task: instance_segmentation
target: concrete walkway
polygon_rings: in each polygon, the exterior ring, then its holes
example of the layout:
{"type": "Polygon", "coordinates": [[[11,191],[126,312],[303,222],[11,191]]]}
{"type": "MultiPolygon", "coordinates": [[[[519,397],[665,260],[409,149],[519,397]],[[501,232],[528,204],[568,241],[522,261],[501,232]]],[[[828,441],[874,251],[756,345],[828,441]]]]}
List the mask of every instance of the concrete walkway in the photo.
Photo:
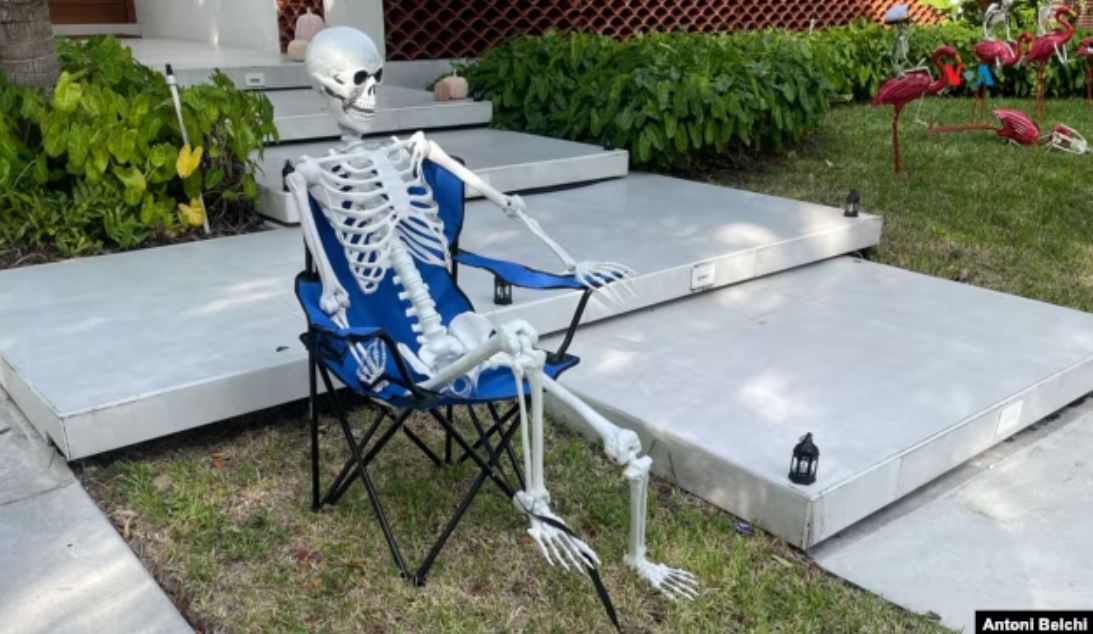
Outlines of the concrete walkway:
{"type": "Polygon", "coordinates": [[[944,625],[973,632],[975,610],[999,609],[1024,610],[1088,609],[1093,603],[1093,530],[1093,460],[1089,460],[1093,439],[1093,397],[1083,403],[1063,410],[1058,417],[1037,424],[980,455],[908,497],[818,547],[812,554],[817,563],[831,572],[911,610],[939,614],[944,625]]]}
{"type": "Polygon", "coordinates": [[[193,631],[75,478],[59,454],[40,439],[4,391],[0,389],[0,630],[10,634],[51,633],[145,632],[170,633],[193,631]]]}

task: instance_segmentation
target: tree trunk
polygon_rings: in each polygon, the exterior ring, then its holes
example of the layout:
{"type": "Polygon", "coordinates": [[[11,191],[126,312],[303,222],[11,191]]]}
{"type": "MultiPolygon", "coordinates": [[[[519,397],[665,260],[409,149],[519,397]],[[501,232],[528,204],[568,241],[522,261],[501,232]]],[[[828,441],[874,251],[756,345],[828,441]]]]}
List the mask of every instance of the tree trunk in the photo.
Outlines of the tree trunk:
{"type": "Polygon", "coordinates": [[[47,0],[0,0],[0,72],[9,82],[20,85],[53,88],[59,73],[59,65],[55,50],[47,0]]]}

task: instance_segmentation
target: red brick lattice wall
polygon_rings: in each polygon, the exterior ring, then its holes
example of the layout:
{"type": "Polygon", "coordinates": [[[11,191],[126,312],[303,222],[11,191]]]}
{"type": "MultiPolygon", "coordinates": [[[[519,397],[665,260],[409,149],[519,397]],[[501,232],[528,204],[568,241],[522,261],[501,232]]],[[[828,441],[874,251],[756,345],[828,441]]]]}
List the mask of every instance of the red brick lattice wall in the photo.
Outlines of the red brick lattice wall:
{"type": "Polygon", "coordinates": [[[1079,15],[1079,26],[1089,29],[1093,29],[1093,0],[1087,0],[1083,3],[1078,3],[1082,5],[1078,10],[1079,15]]]}
{"type": "MultiPolygon", "coordinates": [[[[848,23],[859,16],[878,20],[895,0],[480,0],[473,2],[442,0],[386,0],[384,4],[387,57],[392,60],[431,59],[474,56],[514,35],[542,33],[550,29],[591,31],[616,36],[625,36],[637,32],[658,30],[725,31],[777,27],[798,30],[807,29],[814,18],[817,28],[848,23]]],[[[911,2],[911,14],[919,24],[938,21],[939,15],[930,7],[911,2]]]]}
{"type": "Polygon", "coordinates": [[[323,16],[323,0],[277,0],[277,16],[281,51],[283,52],[287,49],[288,43],[294,39],[294,33],[297,18],[306,13],[309,7],[313,13],[323,16]]]}

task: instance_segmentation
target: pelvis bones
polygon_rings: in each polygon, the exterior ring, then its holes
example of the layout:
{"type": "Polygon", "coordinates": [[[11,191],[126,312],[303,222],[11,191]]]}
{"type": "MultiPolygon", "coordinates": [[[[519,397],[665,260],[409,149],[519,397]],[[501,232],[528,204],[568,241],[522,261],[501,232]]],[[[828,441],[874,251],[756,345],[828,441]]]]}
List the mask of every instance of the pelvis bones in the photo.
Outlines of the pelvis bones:
{"type": "MultiPolygon", "coordinates": [[[[530,519],[529,533],[548,562],[577,570],[599,563],[598,557],[586,543],[556,525],[564,522],[551,510],[543,466],[543,391],[558,399],[600,436],[606,455],[622,467],[631,487],[631,533],[625,562],[652,585],[671,597],[694,597],[697,580],[690,573],[648,561],[645,550],[645,523],[651,458],[642,455],[641,441],[633,431],[619,428],[543,372],[546,354],[536,347],[539,336],[528,323],[517,319],[496,327],[479,313],[465,312],[444,325],[416,263],[450,267],[450,251],[432,193],[421,172],[422,161],[430,159],[479,192],[511,218],[521,222],[559,257],[567,272],[610,299],[621,299],[619,289],[632,291],[633,271],[617,263],[577,262],[528,215],[522,198],[500,193],[419,132],[406,139],[394,138],[379,143],[355,140],[368,131],[382,77],[382,61],[371,40],[361,32],[346,26],[322,30],[308,46],[306,67],[316,89],[327,97],[330,110],[347,134],[344,143],[321,158],[302,157],[286,180],[301,217],[304,237],[315,261],[322,284],[321,308],[341,327],[348,327],[346,312],[350,299],[326,258],[309,204],[309,194],[318,202],[340,241],[354,278],[364,294],[374,293],[390,269],[416,338],[416,350],[402,342],[399,351],[424,379],[420,385],[425,389],[458,393],[473,391],[476,376],[486,368],[506,367],[512,371],[519,392],[526,378],[530,394],[530,413],[524,400],[519,398],[524,469],[528,475],[525,489],[515,494],[514,505],[530,519]]],[[[385,350],[378,344],[352,347],[362,382],[372,385],[385,368],[385,350]]]]}

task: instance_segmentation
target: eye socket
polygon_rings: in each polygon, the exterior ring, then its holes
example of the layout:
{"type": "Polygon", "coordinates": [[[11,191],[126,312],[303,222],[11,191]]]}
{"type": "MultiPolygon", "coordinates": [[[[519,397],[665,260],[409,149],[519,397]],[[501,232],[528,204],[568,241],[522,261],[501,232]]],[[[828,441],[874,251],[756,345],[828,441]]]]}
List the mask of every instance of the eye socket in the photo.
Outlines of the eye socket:
{"type": "Polygon", "coordinates": [[[371,75],[366,71],[362,70],[355,73],[353,80],[355,85],[359,86],[365,82],[371,75]]]}
{"type": "Polygon", "coordinates": [[[377,84],[382,82],[382,78],[383,70],[381,67],[374,75],[375,80],[377,84]]]}

